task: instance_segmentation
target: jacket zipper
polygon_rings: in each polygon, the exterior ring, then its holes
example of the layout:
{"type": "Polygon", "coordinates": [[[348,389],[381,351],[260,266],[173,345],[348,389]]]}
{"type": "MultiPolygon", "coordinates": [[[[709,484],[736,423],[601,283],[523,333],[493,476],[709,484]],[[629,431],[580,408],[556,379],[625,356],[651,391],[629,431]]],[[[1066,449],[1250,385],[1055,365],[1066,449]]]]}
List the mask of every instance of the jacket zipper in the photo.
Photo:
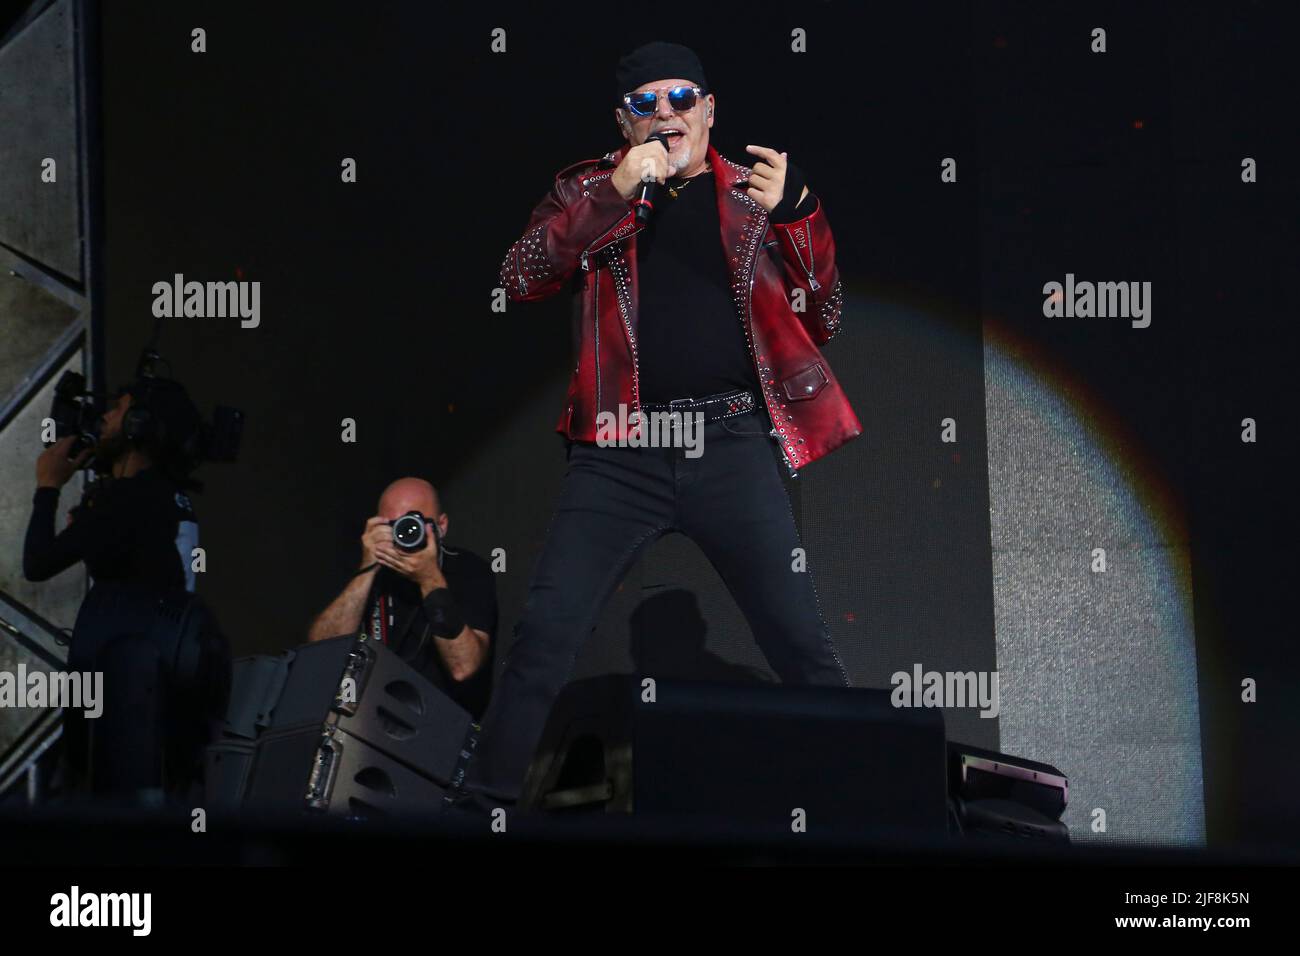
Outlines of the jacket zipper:
{"type": "Polygon", "coordinates": [[[516,261],[516,272],[521,294],[527,295],[527,284],[524,278],[520,261],[520,248],[516,245],[515,255],[516,261]]]}
{"type": "Polygon", "coordinates": [[[752,323],[752,292],[756,276],[758,249],[762,243],[756,241],[752,255],[748,261],[749,279],[746,297],[745,331],[750,345],[751,357],[759,383],[760,391],[769,419],[773,426],[768,435],[775,441],[782,458],[792,478],[798,478],[797,472],[787,456],[776,427],[778,416],[774,415],[770,405],[762,371],[758,364],[757,352],[753,344],[752,323]]]}
{"type": "Polygon", "coordinates": [[[809,230],[805,227],[805,236],[808,243],[808,262],[806,265],[797,244],[794,245],[794,250],[803,268],[809,279],[811,290],[815,292],[822,288],[820,284],[815,277],[812,248],[811,244],[812,242],[809,230]]]}

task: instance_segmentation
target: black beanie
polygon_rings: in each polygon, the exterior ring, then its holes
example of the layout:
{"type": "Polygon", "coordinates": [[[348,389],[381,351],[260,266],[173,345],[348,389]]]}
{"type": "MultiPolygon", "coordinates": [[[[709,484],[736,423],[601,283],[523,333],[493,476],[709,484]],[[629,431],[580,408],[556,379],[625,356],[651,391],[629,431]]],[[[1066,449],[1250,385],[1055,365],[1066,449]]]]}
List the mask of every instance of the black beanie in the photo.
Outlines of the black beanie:
{"type": "Polygon", "coordinates": [[[616,68],[617,100],[621,106],[623,96],[645,83],[664,79],[677,78],[687,79],[707,91],[707,82],[700,59],[691,49],[679,44],[660,41],[653,41],[638,48],[620,59],[616,68]]]}

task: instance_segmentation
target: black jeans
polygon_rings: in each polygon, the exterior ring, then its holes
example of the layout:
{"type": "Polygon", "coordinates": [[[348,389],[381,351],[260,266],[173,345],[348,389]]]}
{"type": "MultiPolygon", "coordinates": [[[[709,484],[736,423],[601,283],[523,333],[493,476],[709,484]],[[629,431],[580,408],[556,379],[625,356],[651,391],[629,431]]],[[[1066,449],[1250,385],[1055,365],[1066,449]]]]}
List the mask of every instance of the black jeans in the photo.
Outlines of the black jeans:
{"type": "Polygon", "coordinates": [[[794,570],[798,535],[766,414],[761,410],[704,425],[701,455],[692,459],[684,448],[600,447],[591,443],[571,443],[564,484],[530,588],[516,636],[483,721],[480,742],[466,772],[465,789],[500,800],[515,801],[553,703],[571,673],[576,654],[591,633],[605,603],[645,547],[674,530],[690,536],[710,560],[744,614],[766,659],[784,683],[847,686],[850,682],[823,622],[810,573],[794,570]]]}

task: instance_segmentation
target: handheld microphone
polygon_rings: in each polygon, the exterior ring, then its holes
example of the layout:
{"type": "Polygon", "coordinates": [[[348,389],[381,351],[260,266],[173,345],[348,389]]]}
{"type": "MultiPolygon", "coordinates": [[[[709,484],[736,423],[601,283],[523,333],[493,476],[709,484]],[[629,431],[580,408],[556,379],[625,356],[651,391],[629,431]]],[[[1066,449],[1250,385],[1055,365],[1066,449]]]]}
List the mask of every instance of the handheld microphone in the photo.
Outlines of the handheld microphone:
{"type": "MultiPolygon", "coordinates": [[[[642,183],[641,189],[637,197],[634,201],[635,219],[638,226],[645,226],[649,220],[659,188],[659,184],[656,179],[651,179],[642,183]]],[[[659,142],[668,150],[668,134],[661,132],[657,132],[648,137],[646,142],[655,141],[659,142]]]]}

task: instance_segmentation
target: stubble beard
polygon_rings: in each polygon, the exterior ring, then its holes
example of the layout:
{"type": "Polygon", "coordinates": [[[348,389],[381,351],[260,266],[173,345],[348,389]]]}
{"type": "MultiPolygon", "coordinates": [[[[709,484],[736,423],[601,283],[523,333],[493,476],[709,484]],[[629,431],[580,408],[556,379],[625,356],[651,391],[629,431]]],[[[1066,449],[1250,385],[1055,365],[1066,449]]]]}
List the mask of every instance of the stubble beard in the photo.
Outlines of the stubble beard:
{"type": "Polygon", "coordinates": [[[673,175],[680,175],[682,172],[690,167],[692,156],[691,148],[687,145],[679,157],[669,160],[673,175]]]}

